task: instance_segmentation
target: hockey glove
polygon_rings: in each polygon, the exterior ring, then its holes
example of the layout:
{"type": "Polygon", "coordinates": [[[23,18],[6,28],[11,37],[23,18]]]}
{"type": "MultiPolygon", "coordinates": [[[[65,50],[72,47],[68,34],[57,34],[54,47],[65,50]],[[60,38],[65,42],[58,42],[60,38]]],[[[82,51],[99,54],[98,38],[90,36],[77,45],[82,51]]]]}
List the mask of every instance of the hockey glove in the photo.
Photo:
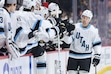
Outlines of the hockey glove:
{"type": "Polygon", "coordinates": [[[94,66],[94,67],[98,65],[100,62],[100,54],[95,54],[93,59],[92,63],[94,66]]]}
{"type": "Polygon", "coordinates": [[[34,57],[38,57],[43,55],[45,51],[43,47],[39,45],[31,49],[32,50],[27,52],[29,53],[32,53],[34,57]]]}
{"type": "Polygon", "coordinates": [[[64,23],[60,23],[58,26],[60,31],[59,34],[64,33],[62,32],[66,31],[66,28],[64,23]]]}
{"type": "Polygon", "coordinates": [[[70,36],[72,31],[75,29],[75,25],[73,25],[69,23],[70,24],[66,25],[67,31],[69,34],[68,35],[70,36]]]}
{"type": "Polygon", "coordinates": [[[68,22],[70,21],[67,20],[63,20],[62,23],[64,23],[67,30],[69,36],[70,36],[72,31],[75,29],[75,25],[74,25],[68,22]]]}

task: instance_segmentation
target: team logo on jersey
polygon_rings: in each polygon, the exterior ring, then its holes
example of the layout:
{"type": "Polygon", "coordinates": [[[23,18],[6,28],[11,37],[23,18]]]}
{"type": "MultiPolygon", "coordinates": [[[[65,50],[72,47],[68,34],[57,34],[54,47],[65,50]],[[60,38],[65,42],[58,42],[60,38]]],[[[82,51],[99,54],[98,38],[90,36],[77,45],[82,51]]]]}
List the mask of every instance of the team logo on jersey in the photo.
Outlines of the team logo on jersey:
{"type": "Polygon", "coordinates": [[[83,36],[81,36],[80,32],[77,32],[76,35],[76,39],[79,39],[81,44],[81,47],[84,47],[86,50],[87,52],[89,49],[89,44],[86,44],[86,41],[85,41],[83,36]]]}
{"type": "Polygon", "coordinates": [[[17,21],[21,21],[21,17],[19,17],[18,16],[17,21]]]}
{"type": "Polygon", "coordinates": [[[3,72],[3,74],[9,74],[9,66],[6,62],[4,65],[3,72]]]}

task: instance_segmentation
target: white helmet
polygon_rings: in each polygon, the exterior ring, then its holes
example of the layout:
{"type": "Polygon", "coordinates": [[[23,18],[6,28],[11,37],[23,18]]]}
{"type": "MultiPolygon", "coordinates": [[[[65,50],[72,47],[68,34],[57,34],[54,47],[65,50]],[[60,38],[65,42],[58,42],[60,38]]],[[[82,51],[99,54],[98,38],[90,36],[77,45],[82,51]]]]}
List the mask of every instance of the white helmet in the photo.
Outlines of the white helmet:
{"type": "Polygon", "coordinates": [[[0,0],[0,7],[3,7],[4,5],[5,0],[0,0]]]}
{"type": "Polygon", "coordinates": [[[90,10],[86,10],[84,11],[83,11],[82,15],[89,17],[90,19],[91,20],[93,16],[92,12],[90,10]]]}
{"type": "Polygon", "coordinates": [[[36,2],[35,1],[37,0],[23,0],[23,8],[30,9],[31,9],[31,8],[36,6],[36,2]]]}
{"type": "Polygon", "coordinates": [[[48,8],[51,13],[51,15],[56,15],[57,18],[58,16],[58,15],[62,13],[62,12],[59,7],[58,4],[54,3],[50,3],[48,7],[48,8]]]}

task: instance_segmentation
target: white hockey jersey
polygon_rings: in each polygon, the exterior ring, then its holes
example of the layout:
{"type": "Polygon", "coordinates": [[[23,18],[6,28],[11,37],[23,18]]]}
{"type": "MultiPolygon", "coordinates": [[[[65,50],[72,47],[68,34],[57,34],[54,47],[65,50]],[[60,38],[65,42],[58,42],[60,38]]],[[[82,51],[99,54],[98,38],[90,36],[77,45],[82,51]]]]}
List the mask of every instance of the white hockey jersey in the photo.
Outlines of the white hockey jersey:
{"type": "Polygon", "coordinates": [[[49,40],[44,38],[49,38],[48,33],[46,33],[46,29],[49,28],[53,27],[52,26],[52,25],[49,21],[45,20],[44,20],[41,18],[39,18],[40,16],[39,17],[32,12],[18,11],[16,11],[17,23],[19,25],[22,27],[22,30],[17,33],[14,39],[14,40],[19,47],[20,48],[24,48],[25,52],[28,50],[29,50],[33,47],[37,46],[38,45],[38,41],[43,39],[44,40],[49,40]],[[28,34],[33,31],[37,31],[37,30],[40,32],[36,32],[37,36],[35,37],[30,38],[29,39],[28,34]]]}
{"type": "MultiPolygon", "coordinates": [[[[52,25],[49,21],[45,20],[43,20],[41,16],[41,19],[39,15],[36,15],[32,12],[18,11],[16,13],[18,20],[18,22],[17,23],[22,26],[26,33],[27,30],[27,34],[28,33],[32,31],[39,30],[40,33],[41,31],[41,33],[46,31],[43,31],[47,29],[45,28],[51,28],[52,26],[52,25]]],[[[22,41],[18,41],[20,42],[23,41],[20,39],[22,38],[18,39],[22,41]]],[[[26,40],[25,39],[27,40],[28,39],[26,38],[22,40],[26,40]]],[[[23,38],[23,34],[22,37],[23,38]]],[[[17,38],[16,37],[16,39],[17,39],[17,38]]]]}
{"type": "Polygon", "coordinates": [[[35,37],[34,39],[34,37],[30,39],[28,36],[29,33],[33,31],[31,30],[32,26],[37,22],[37,18],[36,15],[35,17],[33,13],[29,12],[20,11],[16,11],[15,13],[17,18],[17,25],[20,25],[22,27],[20,28],[19,28],[15,35],[14,40],[17,45],[20,49],[25,50],[21,53],[22,55],[26,54],[27,51],[34,47],[38,45],[38,43],[36,39],[35,37]]]}
{"type": "Polygon", "coordinates": [[[0,22],[1,26],[1,32],[0,30],[1,34],[0,33],[1,37],[0,39],[2,39],[0,43],[0,46],[3,47],[5,43],[5,47],[7,48],[8,52],[10,52],[13,57],[15,57],[15,58],[20,56],[19,51],[18,53],[18,48],[14,42],[13,40],[15,40],[13,38],[15,34],[16,30],[18,27],[16,24],[16,20],[14,16],[14,12],[10,12],[12,13],[8,12],[8,10],[4,8],[0,8],[0,17],[1,19],[0,20],[1,24],[0,22]]]}
{"type": "Polygon", "coordinates": [[[4,21],[7,19],[7,20],[9,19],[4,17],[8,15],[6,15],[5,16],[6,12],[3,8],[0,8],[0,48],[1,48],[5,46],[5,43],[6,37],[4,29],[6,23],[7,24],[9,23],[4,21]]]}
{"type": "MultiPolygon", "coordinates": [[[[0,44],[5,44],[4,43],[3,39],[4,41],[4,38],[7,38],[5,40],[8,39],[14,40],[13,39],[13,38],[15,34],[16,30],[19,26],[16,25],[17,22],[15,16],[14,18],[14,13],[9,13],[6,9],[2,8],[0,8],[0,36],[1,34],[0,39],[1,39],[3,40],[0,40],[1,41],[0,44]],[[3,43],[1,43],[2,41],[3,43]],[[13,21],[12,22],[12,20],[13,20],[13,21]]],[[[2,45],[0,45],[0,46],[1,46],[2,45]]]]}
{"type": "Polygon", "coordinates": [[[94,49],[95,54],[100,54],[101,52],[101,38],[100,38],[98,33],[98,29],[94,27],[94,26],[89,24],[87,28],[83,28],[82,25],[82,23],[78,23],[76,24],[75,25],[75,29],[73,33],[74,39],[75,40],[71,43],[70,50],[70,57],[75,58],[81,59],[82,58],[88,58],[92,56],[92,55],[91,52],[92,54],[92,49],[94,49]]]}

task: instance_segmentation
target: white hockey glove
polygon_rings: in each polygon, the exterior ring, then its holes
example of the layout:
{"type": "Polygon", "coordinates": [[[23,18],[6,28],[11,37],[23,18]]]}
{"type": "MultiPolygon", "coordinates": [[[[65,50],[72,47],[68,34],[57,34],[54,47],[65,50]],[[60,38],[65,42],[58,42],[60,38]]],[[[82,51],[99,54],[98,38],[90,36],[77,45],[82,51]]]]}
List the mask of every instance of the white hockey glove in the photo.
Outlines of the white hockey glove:
{"type": "Polygon", "coordinates": [[[94,66],[94,67],[98,65],[100,62],[100,54],[95,54],[93,59],[92,63],[94,66]]]}
{"type": "Polygon", "coordinates": [[[44,42],[48,42],[49,40],[49,36],[47,32],[45,31],[38,31],[40,32],[36,32],[34,35],[34,36],[37,40],[38,41],[43,40],[44,42]]]}

